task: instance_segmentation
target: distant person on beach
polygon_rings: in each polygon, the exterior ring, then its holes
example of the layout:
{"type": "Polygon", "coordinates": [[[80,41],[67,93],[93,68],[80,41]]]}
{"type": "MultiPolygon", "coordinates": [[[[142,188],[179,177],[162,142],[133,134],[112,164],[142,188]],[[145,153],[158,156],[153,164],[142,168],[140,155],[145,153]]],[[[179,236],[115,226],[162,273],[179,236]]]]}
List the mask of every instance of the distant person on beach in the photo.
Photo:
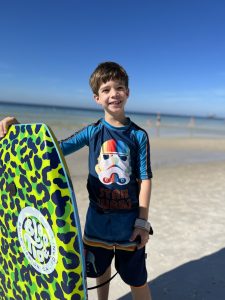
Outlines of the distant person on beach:
{"type": "MultiPolygon", "coordinates": [[[[85,146],[89,146],[89,173],[87,186],[90,201],[87,213],[83,239],[86,261],[87,277],[97,278],[97,285],[103,284],[111,278],[111,265],[113,257],[115,257],[115,267],[124,282],[130,286],[133,299],[144,300],[152,300],[147,280],[147,274],[145,256],[145,246],[149,239],[149,233],[153,232],[148,220],[151,190],[151,182],[152,174],[150,160],[150,147],[147,133],[141,128],[130,120],[125,114],[125,105],[129,97],[128,76],[123,67],[113,62],[105,62],[98,65],[90,77],[90,84],[95,101],[104,109],[104,117],[93,124],[88,125],[65,140],[59,142],[64,155],[70,154],[85,146]]],[[[5,135],[10,125],[19,122],[13,117],[8,117],[0,122],[0,138],[5,135]]],[[[99,300],[108,300],[109,283],[97,289],[99,300]]]]}
{"type": "Polygon", "coordinates": [[[193,128],[195,125],[195,121],[194,117],[191,117],[188,124],[188,127],[193,128]]]}
{"type": "Polygon", "coordinates": [[[190,131],[190,136],[194,135],[193,134],[193,133],[195,126],[195,121],[194,117],[191,117],[188,123],[188,127],[190,131]]]}
{"type": "Polygon", "coordinates": [[[160,130],[161,122],[161,118],[160,114],[157,114],[156,121],[156,135],[157,137],[160,136],[160,130]]]}

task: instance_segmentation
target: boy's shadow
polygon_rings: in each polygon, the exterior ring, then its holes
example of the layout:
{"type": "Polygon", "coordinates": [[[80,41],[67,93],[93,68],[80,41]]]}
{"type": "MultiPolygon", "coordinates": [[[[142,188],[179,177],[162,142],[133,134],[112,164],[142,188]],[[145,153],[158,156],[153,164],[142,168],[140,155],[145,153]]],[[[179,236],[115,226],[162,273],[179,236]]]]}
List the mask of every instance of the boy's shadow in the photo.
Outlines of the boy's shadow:
{"type": "MultiPolygon", "coordinates": [[[[219,251],[210,255],[197,260],[191,261],[154,279],[150,284],[153,300],[193,300],[191,299],[200,300],[225,300],[225,247],[219,251]]],[[[132,298],[130,293],[118,299],[121,300],[127,300],[132,298]]]]}

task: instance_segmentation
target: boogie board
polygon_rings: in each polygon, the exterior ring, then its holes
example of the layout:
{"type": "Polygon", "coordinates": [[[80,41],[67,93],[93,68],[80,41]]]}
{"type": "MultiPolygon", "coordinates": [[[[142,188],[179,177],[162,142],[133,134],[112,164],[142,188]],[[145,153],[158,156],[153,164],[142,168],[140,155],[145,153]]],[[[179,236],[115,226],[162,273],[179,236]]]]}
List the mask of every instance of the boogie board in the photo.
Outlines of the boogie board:
{"type": "Polygon", "coordinates": [[[87,300],[87,292],[81,230],[75,196],[67,166],[55,137],[50,128],[44,124],[20,124],[11,126],[6,136],[0,140],[0,267],[0,299],[15,299],[19,300],[30,299],[56,299],[87,300]]]}

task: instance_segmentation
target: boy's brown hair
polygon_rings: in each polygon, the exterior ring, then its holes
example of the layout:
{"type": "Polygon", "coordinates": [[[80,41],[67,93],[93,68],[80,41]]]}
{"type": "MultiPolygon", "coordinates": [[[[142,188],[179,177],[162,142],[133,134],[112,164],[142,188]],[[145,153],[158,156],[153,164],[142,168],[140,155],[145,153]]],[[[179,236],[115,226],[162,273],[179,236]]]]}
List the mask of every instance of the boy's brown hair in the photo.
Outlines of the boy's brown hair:
{"type": "Polygon", "coordinates": [[[91,75],[90,78],[89,83],[94,94],[97,95],[100,87],[102,83],[106,83],[108,81],[113,80],[117,80],[123,82],[126,88],[128,89],[128,85],[129,79],[127,74],[124,68],[118,64],[114,62],[102,62],[104,63],[100,63],[91,75]]]}

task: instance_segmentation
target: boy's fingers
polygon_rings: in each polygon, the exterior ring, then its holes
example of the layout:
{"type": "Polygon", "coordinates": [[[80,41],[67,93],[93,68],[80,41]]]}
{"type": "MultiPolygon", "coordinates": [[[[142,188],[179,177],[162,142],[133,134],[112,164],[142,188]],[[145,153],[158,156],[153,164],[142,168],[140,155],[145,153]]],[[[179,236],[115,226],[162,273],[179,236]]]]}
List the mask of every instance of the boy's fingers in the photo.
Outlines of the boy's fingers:
{"type": "Polygon", "coordinates": [[[136,240],[139,235],[139,231],[136,227],[132,233],[130,240],[131,242],[135,240],[136,240]]]}
{"type": "Polygon", "coordinates": [[[146,245],[144,244],[139,244],[137,247],[138,250],[144,247],[146,245]]]}
{"type": "Polygon", "coordinates": [[[4,137],[5,134],[4,133],[3,122],[0,122],[0,136],[1,138],[4,137]]]}
{"type": "Polygon", "coordinates": [[[0,136],[3,137],[4,137],[7,132],[8,128],[7,123],[5,121],[1,121],[3,122],[0,122],[0,136]]]}
{"type": "Polygon", "coordinates": [[[8,131],[8,129],[10,125],[18,123],[18,121],[13,117],[8,117],[6,118],[1,121],[0,122],[0,136],[1,138],[5,136],[8,131]]]}
{"type": "Polygon", "coordinates": [[[8,126],[6,122],[3,122],[3,134],[5,135],[6,134],[8,130],[8,126]]]}
{"type": "Polygon", "coordinates": [[[143,248],[147,243],[149,239],[147,237],[146,239],[142,238],[141,239],[141,243],[136,247],[139,249],[143,248]]]}
{"type": "Polygon", "coordinates": [[[133,241],[137,238],[137,235],[134,231],[131,237],[130,238],[131,243],[133,241]]]}

